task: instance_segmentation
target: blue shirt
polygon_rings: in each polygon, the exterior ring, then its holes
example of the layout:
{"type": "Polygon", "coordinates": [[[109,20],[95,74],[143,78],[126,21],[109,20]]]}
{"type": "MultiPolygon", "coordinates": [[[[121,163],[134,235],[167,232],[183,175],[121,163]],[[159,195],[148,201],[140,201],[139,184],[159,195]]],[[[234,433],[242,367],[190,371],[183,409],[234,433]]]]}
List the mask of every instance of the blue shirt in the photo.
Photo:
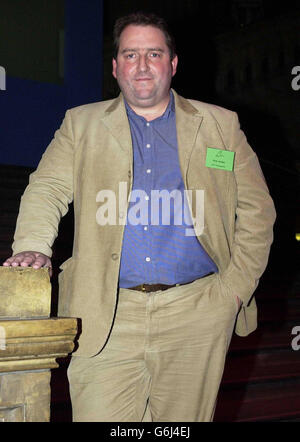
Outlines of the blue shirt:
{"type": "Polygon", "coordinates": [[[215,264],[202,247],[196,236],[186,236],[186,228],[193,228],[188,206],[183,204],[184,200],[184,186],[179,163],[176,126],[174,97],[170,91],[170,102],[163,115],[149,122],[141,116],[137,115],[125,101],[130,126],[133,149],[133,184],[124,233],[120,267],[119,286],[125,288],[132,287],[143,283],[152,284],[158,283],[171,285],[179,283],[186,283],[202,277],[209,273],[218,271],[215,264]],[[157,195],[167,195],[163,202],[157,195]],[[168,199],[168,195],[175,196],[168,199]]]}

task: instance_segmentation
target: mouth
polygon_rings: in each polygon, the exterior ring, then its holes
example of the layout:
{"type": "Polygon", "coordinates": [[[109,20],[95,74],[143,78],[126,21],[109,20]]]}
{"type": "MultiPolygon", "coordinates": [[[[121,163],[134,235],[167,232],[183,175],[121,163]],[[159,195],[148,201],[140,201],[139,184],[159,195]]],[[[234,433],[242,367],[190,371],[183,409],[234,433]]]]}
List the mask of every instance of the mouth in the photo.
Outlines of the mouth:
{"type": "Polygon", "coordinates": [[[140,78],[137,78],[134,80],[142,82],[143,81],[150,81],[153,79],[149,77],[144,77],[140,78]]]}

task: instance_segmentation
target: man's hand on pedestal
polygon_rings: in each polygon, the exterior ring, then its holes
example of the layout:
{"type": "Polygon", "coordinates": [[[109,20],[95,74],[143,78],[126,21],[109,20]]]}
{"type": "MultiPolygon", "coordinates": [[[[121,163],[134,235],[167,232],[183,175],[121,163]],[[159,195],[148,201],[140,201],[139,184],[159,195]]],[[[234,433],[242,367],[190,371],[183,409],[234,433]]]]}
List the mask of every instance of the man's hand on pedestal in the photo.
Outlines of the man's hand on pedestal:
{"type": "Polygon", "coordinates": [[[52,277],[52,268],[51,261],[49,257],[41,253],[32,251],[25,251],[17,254],[7,259],[2,265],[8,267],[10,266],[15,267],[19,266],[26,267],[30,266],[36,269],[43,267],[49,268],[49,273],[52,277]]]}

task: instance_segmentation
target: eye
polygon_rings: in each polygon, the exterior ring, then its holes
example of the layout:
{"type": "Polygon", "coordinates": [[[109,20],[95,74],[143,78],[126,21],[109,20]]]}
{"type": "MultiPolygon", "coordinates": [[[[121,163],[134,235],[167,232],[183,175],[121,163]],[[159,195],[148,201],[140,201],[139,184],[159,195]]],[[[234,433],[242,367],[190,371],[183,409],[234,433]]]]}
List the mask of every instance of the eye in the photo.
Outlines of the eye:
{"type": "Polygon", "coordinates": [[[158,52],[151,52],[150,55],[151,58],[160,58],[161,56],[162,55],[158,52]]]}
{"type": "Polygon", "coordinates": [[[125,58],[130,60],[135,58],[136,56],[136,54],[134,53],[127,53],[125,58]]]}

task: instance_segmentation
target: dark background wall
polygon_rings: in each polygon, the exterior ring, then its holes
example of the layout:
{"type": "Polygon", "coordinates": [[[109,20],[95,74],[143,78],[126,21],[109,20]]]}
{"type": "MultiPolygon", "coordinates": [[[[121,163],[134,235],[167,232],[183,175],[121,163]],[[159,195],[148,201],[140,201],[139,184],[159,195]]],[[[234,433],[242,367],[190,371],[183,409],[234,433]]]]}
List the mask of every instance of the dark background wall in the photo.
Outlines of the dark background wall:
{"type": "Polygon", "coordinates": [[[0,90],[0,163],[36,167],[41,156],[61,122],[66,110],[71,107],[101,99],[103,69],[102,58],[102,42],[103,12],[101,0],[49,0],[0,0],[0,65],[6,69],[6,90],[0,90]]]}

